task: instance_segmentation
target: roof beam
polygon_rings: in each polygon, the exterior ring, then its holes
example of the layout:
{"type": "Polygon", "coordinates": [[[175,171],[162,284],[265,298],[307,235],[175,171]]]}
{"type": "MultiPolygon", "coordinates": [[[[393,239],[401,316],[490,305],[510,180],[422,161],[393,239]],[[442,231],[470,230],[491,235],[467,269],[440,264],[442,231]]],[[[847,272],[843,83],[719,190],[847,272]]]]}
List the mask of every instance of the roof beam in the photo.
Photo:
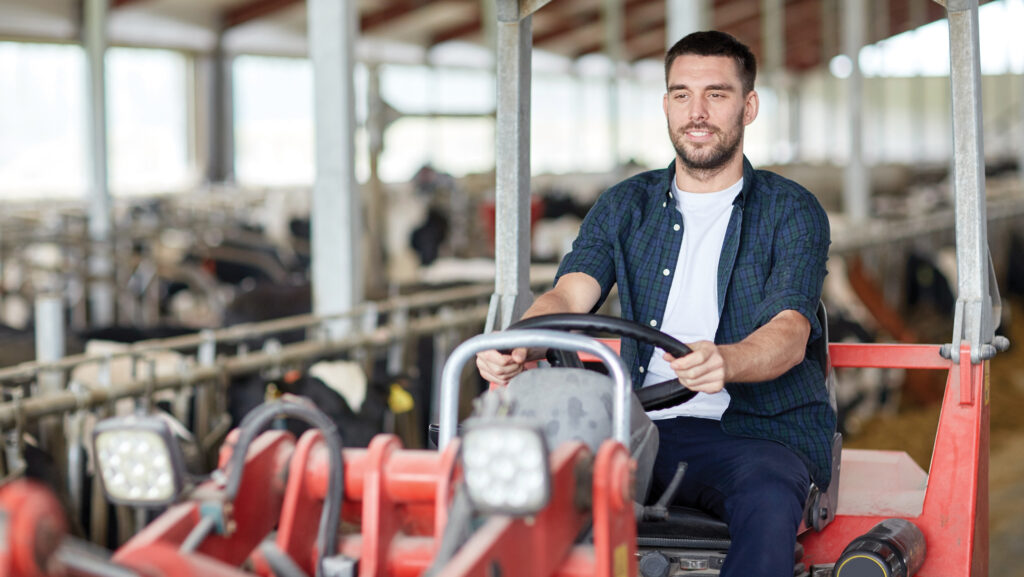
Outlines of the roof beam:
{"type": "Polygon", "coordinates": [[[258,18],[264,17],[281,10],[304,1],[305,0],[251,0],[248,2],[229,9],[224,12],[222,16],[223,28],[226,30],[246,23],[258,18]]]}
{"type": "Polygon", "coordinates": [[[137,3],[142,0],[111,0],[111,8],[118,8],[137,3]]]}
{"type": "Polygon", "coordinates": [[[431,46],[445,42],[465,37],[478,32],[482,30],[483,26],[481,10],[478,5],[475,16],[464,22],[441,30],[433,35],[430,39],[429,45],[431,46]]]}
{"type": "Polygon", "coordinates": [[[394,20],[407,15],[425,6],[427,2],[423,0],[403,0],[389,4],[382,8],[368,13],[361,18],[360,27],[362,31],[366,32],[385,25],[394,20]]]}
{"type": "MultiPolygon", "coordinates": [[[[602,9],[593,9],[568,17],[565,23],[539,34],[535,34],[533,38],[534,45],[541,45],[552,41],[562,35],[573,32],[575,29],[602,21],[602,9]]],[[[657,1],[663,2],[665,0],[626,0],[623,7],[624,10],[636,8],[643,5],[657,1]]],[[[660,21],[664,26],[664,18],[660,21]]],[[[628,23],[628,12],[627,14],[627,25],[628,23]]]]}

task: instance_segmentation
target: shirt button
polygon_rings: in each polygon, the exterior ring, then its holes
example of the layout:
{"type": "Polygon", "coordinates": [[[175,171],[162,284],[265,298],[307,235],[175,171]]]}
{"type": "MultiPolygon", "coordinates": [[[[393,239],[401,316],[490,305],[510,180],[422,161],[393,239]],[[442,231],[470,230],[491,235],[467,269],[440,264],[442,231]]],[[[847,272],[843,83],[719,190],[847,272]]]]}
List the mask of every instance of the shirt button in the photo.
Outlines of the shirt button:
{"type": "Polygon", "coordinates": [[[680,226],[679,224],[674,224],[673,226],[673,230],[675,231],[679,231],[681,227],[680,226]]]}
{"type": "Polygon", "coordinates": [[[655,319],[651,319],[650,322],[650,326],[654,327],[657,326],[657,322],[655,319]]]}
{"type": "Polygon", "coordinates": [[[642,375],[645,371],[645,368],[642,366],[639,367],[639,371],[642,375]]]}
{"type": "Polygon", "coordinates": [[[663,202],[662,206],[665,207],[667,206],[667,202],[663,202]]]}
{"type": "Polygon", "coordinates": [[[662,273],[664,276],[668,276],[670,274],[670,270],[666,268],[666,269],[663,270],[662,273]]]}

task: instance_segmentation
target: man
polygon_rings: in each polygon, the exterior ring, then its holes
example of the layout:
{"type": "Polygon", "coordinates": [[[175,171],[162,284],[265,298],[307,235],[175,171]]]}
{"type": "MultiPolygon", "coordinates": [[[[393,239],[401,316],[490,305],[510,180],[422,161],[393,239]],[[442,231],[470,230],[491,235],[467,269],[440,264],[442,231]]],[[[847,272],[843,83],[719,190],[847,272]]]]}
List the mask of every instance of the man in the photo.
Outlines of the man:
{"type": "MultiPolygon", "coordinates": [[[[554,288],[537,299],[524,316],[596,310],[617,283],[623,317],[658,328],[689,344],[694,353],[678,358],[627,339],[621,347],[635,385],[649,385],[673,378],[699,395],[686,404],[649,413],[660,431],[660,446],[654,473],[657,485],[666,486],[680,460],[688,462],[688,469],[677,501],[713,512],[727,521],[733,538],[722,576],[792,576],[795,538],[811,479],[824,489],[829,483],[831,438],[836,424],[818,363],[804,357],[808,345],[822,334],[815,315],[826,269],[829,234],[828,218],[816,199],[801,186],[772,173],[754,170],[742,153],[744,128],[757,117],[759,99],[753,88],[757,63],[747,46],[721,32],[698,32],[681,39],[665,56],[667,92],[662,102],[676,159],[668,169],[640,174],[605,191],[587,216],[569,254],[562,260],[554,288]]],[[[484,379],[506,384],[534,354],[519,348],[506,355],[493,350],[480,354],[476,362],[484,379]]]]}

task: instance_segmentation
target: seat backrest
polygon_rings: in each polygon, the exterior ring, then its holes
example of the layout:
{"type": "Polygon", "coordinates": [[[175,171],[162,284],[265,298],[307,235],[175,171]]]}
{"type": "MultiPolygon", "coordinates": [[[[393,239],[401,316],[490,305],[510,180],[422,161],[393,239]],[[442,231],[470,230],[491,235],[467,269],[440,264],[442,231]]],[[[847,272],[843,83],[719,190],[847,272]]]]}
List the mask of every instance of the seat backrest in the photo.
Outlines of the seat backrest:
{"type": "Polygon", "coordinates": [[[821,334],[819,338],[809,343],[806,354],[810,358],[819,363],[823,374],[832,409],[837,413],[836,384],[832,369],[829,353],[829,338],[827,312],[824,302],[820,300],[816,312],[816,317],[821,328],[821,334]]]}

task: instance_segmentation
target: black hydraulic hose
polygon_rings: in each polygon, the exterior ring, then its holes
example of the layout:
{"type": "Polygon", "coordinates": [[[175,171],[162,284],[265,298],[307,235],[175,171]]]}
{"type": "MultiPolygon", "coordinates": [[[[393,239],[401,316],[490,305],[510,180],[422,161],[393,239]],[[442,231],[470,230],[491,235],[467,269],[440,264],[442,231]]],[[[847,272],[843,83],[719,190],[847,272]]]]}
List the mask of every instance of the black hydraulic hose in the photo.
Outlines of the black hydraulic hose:
{"type": "Polygon", "coordinates": [[[328,447],[328,463],[329,469],[327,493],[325,497],[317,539],[320,556],[316,572],[317,577],[321,577],[323,560],[334,555],[340,523],[344,483],[344,469],[342,454],[343,444],[334,422],[311,404],[307,405],[287,400],[281,400],[258,407],[245,417],[240,425],[240,434],[228,464],[228,479],[226,489],[227,502],[233,502],[239,490],[246,454],[253,440],[281,415],[301,420],[321,430],[328,447]]]}

